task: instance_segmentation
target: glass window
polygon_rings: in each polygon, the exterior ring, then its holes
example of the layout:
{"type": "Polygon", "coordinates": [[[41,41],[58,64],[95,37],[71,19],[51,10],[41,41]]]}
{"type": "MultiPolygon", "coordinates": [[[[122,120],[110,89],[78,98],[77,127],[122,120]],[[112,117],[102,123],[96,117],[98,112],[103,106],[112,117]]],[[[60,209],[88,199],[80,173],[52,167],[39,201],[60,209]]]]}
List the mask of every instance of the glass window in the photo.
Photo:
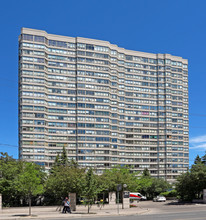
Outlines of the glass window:
{"type": "Polygon", "coordinates": [[[39,42],[45,42],[45,38],[42,36],[34,36],[34,41],[39,42]]]}
{"type": "Polygon", "coordinates": [[[32,41],[33,41],[33,35],[25,34],[23,34],[23,40],[32,41]]]}

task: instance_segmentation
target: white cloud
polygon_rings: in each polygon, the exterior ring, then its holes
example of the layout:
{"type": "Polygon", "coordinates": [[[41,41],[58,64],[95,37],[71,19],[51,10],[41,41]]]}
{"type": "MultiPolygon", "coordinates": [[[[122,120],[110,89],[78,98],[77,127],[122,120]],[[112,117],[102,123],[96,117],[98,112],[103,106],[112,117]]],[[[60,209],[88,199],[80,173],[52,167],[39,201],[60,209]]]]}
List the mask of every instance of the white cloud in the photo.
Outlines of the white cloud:
{"type": "Polygon", "coordinates": [[[199,149],[206,150],[206,143],[202,144],[190,147],[191,150],[195,149],[199,149]]]}
{"type": "Polygon", "coordinates": [[[191,146],[190,147],[191,150],[196,149],[202,150],[206,150],[206,135],[201,135],[203,136],[199,136],[191,138],[190,141],[189,140],[191,146]]]}
{"type": "Polygon", "coordinates": [[[206,142],[206,135],[202,135],[204,136],[198,136],[190,139],[190,143],[201,143],[206,142]]]}

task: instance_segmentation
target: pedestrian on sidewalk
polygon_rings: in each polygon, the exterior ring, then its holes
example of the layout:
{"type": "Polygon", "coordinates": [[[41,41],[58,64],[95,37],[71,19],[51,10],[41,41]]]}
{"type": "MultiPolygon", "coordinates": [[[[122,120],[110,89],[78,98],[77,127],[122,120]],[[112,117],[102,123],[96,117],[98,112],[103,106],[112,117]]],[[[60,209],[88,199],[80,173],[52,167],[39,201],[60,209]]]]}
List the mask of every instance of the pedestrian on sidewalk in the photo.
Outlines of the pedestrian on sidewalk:
{"type": "Polygon", "coordinates": [[[70,203],[69,199],[68,198],[67,196],[64,201],[63,200],[64,206],[62,213],[67,213],[67,212],[71,214],[70,203]]]}

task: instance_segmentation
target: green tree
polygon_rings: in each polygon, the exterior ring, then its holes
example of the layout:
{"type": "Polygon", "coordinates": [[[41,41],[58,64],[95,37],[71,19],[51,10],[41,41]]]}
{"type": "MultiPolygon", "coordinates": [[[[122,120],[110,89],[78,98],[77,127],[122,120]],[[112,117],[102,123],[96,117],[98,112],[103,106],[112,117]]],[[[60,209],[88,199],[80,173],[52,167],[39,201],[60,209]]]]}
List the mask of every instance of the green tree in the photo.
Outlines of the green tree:
{"type": "Polygon", "coordinates": [[[89,169],[86,174],[85,179],[84,186],[83,195],[85,198],[86,205],[88,206],[88,214],[89,212],[91,207],[94,202],[94,199],[98,196],[96,195],[102,191],[102,189],[98,186],[98,182],[96,177],[92,169],[93,168],[89,168],[89,169]]]}
{"type": "Polygon", "coordinates": [[[202,192],[206,187],[206,166],[202,163],[196,163],[198,164],[193,164],[191,169],[186,173],[183,174],[178,177],[176,185],[176,189],[179,196],[182,200],[187,201],[191,201],[194,199],[200,199],[202,196],[202,192]]]}
{"type": "Polygon", "coordinates": [[[170,186],[170,184],[166,181],[164,179],[158,178],[160,179],[154,178],[150,179],[152,180],[152,182],[150,186],[148,187],[147,191],[149,195],[149,197],[153,198],[153,197],[158,195],[162,193],[162,192],[166,192],[167,190],[170,186]]]}
{"type": "Polygon", "coordinates": [[[198,164],[192,166],[191,171],[190,170],[192,178],[194,182],[195,188],[195,190],[196,198],[200,199],[201,198],[203,189],[205,189],[206,187],[206,166],[203,164],[202,163],[198,163],[198,164]]]}
{"type": "Polygon", "coordinates": [[[69,161],[69,166],[72,167],[78,168],[78,162],[77,162],[72,158],[70,162],[69,161]]]}
{"type": "Polygon", "coordinates": [[[152,178],[148,169],[146,167],[143,172],[141,177],[137,179],[137,186],[135,190],[137,192],[139,192],[148,197],[150,197],[149,195],[149,191],[152,184],[152,178]]]}
{"type": "Polygon", "coordinates": [[[150,197],[150,189],[153,182],[152,181],[152,177],[150,177],[142,175],[140,178],[137,178],[136,183],[136,187],[134,191],[137,192],[139,192],[148,197],[150,197]]]}
{"type": "Polygon", "coordinates": [[[14,185],[16,190],[21,193],[28,199],[29,203],[29,215],[31,215],[31,200],[32,196],[33,196],[44,193],[43,192],[43,184],[44,174],[41,169],[40,167],[33,163],[24,162],[23,164],[22,162],[22,169],[20,173],[18,174],[16,179],[15,180],[14,185]]]}
{"type": "Polygon", "coordinates": [[[16,177],[16,175],[18,175],[20,171],[19,166],[19,161],[14,159],[7,154],[8,153],[2,153],[1,151],[0,156],[0,191],[3,196],[3,201],[2,201],[4,206],[13,206],[18,205],[20,198],[21,195],[16,191],[13,184],[16,177]]]}
{"type": "Polygon", "coordinates": [[[201,159],[203,164],[206,165],[206,153],[201,159]]]}
{"type": "Polygon", "coordinates": [[[106,170],[105,171],[100,177],[99,175],[99,184],[102,185],[102,188],[107,189],[110,191],[114,191],[118,190],[116,188],[118,184],[127,184],[127,189],[130,191],[134,191],[137,187],[137,177],[134,175],[137,175],[137,173],[133,173],[129,167],[119,167],[115,168],[106,170]]]}
{"type": "Polygon", "coordinates": [[[151,177],[151,176],[149,171],[146,167],[143,172],[142,177],[151,177]]]}
{"type": "Polygon", "coordinates": [[[52,170],[51,174],[49,175],[45,185],[45,193],[46,203],[49,204],[60,203],[64,197],[68,196],[68,193],[71,192],[75,193],[80,196],[83,188],[85,173],[85,169],[83,168],[79,168],[77,164],[73,165],[66,165],[68,166],[61,165],[53,167],[52,170]]]}
{"type": "Polygon", "coordinates": [[[67,152],[64,146],[63,145],[62,153],[60,157],[60,163],[65,166],[69,165],[68,164],[68,161],[67,152]]]}
{"type": "Polygon", "coordinates": [[[181,174],[177,179],[176,187],[177,193],[182,200],[185,201],[192,201],[193,198],[195,198],[195,190],[194,181],[190,172],[188,170],[188,172],[181,174]]]}
{"type": "Polygon", "coordinates": [[[57,166],[61,165],[61,161],[59,153],[58,153],[55,159],[53,166],[57,166]]]}
{"type": "Polygon", "coordinates": [[[200,157],[199,156],[198,154],[195,159],[194,164],[202,163],[202,161],[200,157]]]}
{"type": "Polygon", "coordinates": [[[168,198],[168,197],[172,198],[170,197],[177,197],[177,191],[174,189],[166,192],[164,192],[160,194],[168,198]]]}

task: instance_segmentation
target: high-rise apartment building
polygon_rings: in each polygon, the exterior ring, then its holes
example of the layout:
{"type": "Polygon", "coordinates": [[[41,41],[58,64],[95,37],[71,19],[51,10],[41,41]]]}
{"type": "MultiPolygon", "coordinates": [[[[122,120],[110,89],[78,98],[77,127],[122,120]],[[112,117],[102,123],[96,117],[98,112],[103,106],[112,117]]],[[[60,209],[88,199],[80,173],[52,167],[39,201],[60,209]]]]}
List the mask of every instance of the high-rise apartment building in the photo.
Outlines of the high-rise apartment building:
{"type": "Polygon", "coordinates": [[[105,41],[76,37],[76,38],[50,34],[44,31],[23,28],[19,37],[19,155],[22,160],[34,161],[50,169],[58,152],[61,152],[64,145],[68,153],[68,158],[77,160],[80,166],[89,167],[95,167],[97,173],[101,174],[105,169],[117,166],[130,165],[133,170],[142,171],[147,167],[153,177],[164,178],[172,182],[179,174],[187,170],[189,163],[188,128],[188,60],[168,54],[154,54],[127,50],[105,41]]]}

